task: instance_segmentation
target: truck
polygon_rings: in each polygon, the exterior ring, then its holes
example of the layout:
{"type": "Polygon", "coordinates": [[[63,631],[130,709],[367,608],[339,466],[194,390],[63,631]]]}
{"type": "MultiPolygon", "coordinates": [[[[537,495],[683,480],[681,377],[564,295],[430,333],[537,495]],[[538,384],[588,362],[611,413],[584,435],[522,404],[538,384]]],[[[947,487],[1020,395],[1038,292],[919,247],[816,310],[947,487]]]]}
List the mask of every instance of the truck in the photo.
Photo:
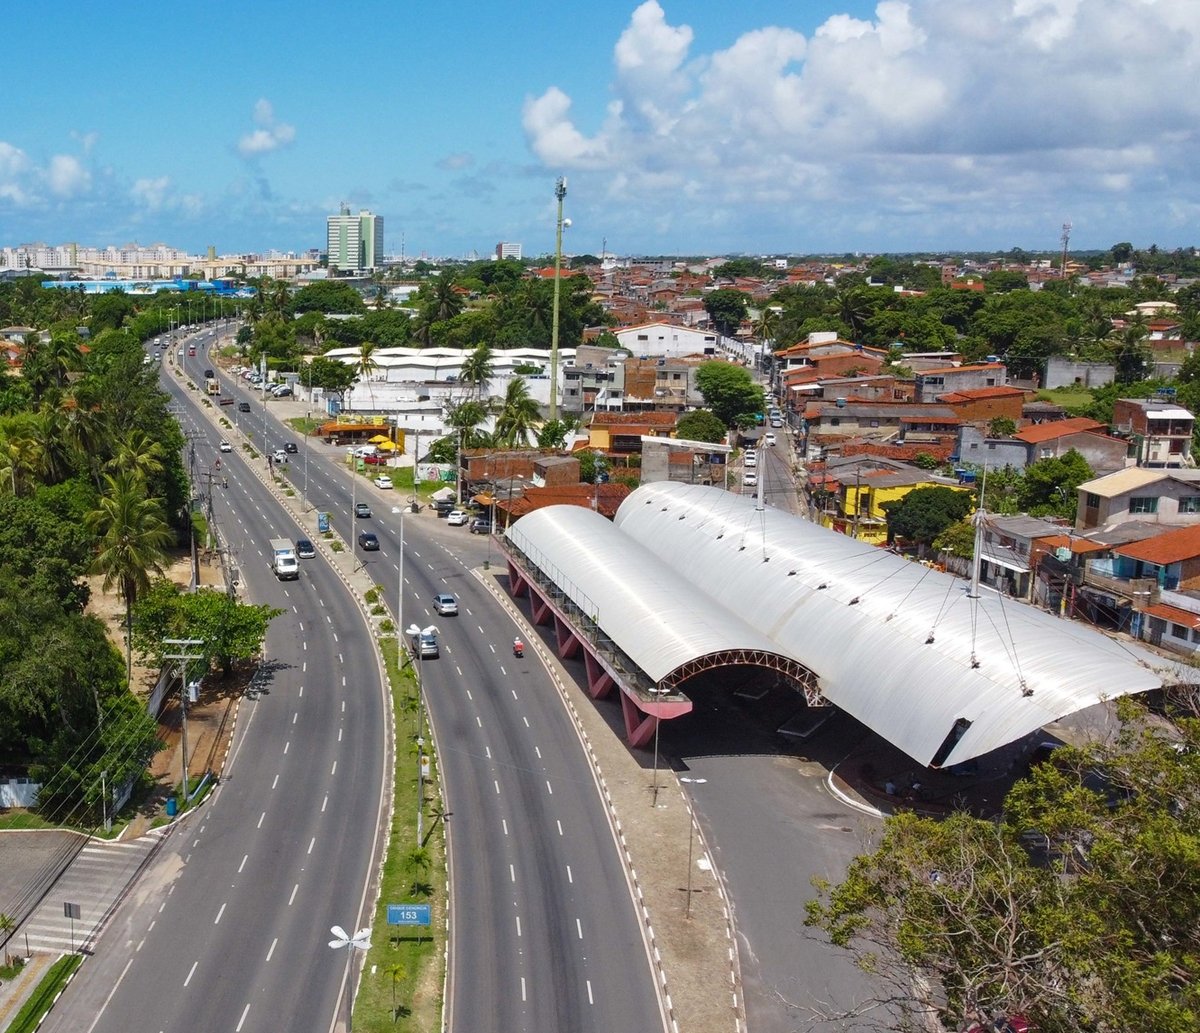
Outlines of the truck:
{"type": "Polygon", "coordinates": [[[206,384],[207,394],[210,396],[215,396],[220,394],[220,384],[216,377],[207,377],[206,384]]]}
{"type": "Polygon", "coordinates": [[[299,578],[299,566],[298,561],[293,543],[287,539],[272,539],[270,543],[272,554],[271,568],[279,580],[293,580],[299,578]]]}

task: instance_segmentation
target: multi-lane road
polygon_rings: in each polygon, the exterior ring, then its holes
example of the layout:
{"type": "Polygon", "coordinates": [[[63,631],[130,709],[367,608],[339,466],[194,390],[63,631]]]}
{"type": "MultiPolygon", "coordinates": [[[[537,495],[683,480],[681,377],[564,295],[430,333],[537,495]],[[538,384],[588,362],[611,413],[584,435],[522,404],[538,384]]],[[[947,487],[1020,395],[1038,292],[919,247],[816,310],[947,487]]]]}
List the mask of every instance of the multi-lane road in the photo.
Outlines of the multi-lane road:
{"type": "MultiPolygon", "coordinates": [[[[337,1025],[346,962],[326,945],[331,924],[351,927],[370,913],[365,899],[385,794],[387,714],[373,648],[352,599],[323,559],[305,562],[300,582],[276,583],[263,550],[269,537],[297,537],[297,529],[238,450],[221,458],[229,489],[214,488],[213,506],[252,599],[285,609],[267,637],[272,666],[267,694],[242,704],[229,765],[213,800],[186,821],[119,911],[90,960],[49,1019],[49,1030],[327,1029],[337,1025]]],[[[486,557],[487,542],[424,519],[406,523],[404,623],[438,624],[443,655],[421,663],[422,683],[438,744],[451,856],[452,963],[447,1012],[449,1029],[562,1030],[663,1029],[665,1020],[625,873],[587,759],[548,675],[531,657],[511,657],[512,625],[471,571],[486,557]],[[458,595],[461,616],[435,619],[429,606],[435,592],[458,595]]],[[[310,456],[307,494],[349,541],[353,536],[352,489],[347,472],[327,456],[310,456]]],[[[380,536],[381,550],[362,557],[373,579],[394,597],[400,580],[400,521],[374,498],[370,528],[380,536]]],[[[196,470],[212,466],[220,433],[200,415],[192,396],[167,377],[196,450],[196,470]]],[[[259,410],[248,420],[260,449],[299,439],[259,410]]],[[[196,381],[213,335],[205,332],[184,366],[196,381]]],[[[223,377],[223,389],[241,399],[255,397],[223,377]]],[[[401,743],[398,763],[409,763],[408,743],[401,743]]]]}

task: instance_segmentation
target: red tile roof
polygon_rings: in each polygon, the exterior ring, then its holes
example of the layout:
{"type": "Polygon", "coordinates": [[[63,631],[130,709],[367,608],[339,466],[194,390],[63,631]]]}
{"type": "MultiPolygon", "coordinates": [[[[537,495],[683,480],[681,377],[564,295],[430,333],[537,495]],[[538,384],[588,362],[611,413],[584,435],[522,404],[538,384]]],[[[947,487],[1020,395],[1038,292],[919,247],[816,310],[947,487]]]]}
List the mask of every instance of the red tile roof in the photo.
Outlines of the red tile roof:
{"type": "Polygon", "coordinates": [[[1111,548],[1114,554],[1162,566],[1194,558],[1200,557],[1200,525],[1193,525],[1172,530],[1144,540],[1111,548]]]}
{"type": "Polygon", "coordinates": [[[978,371],[989,369],[1004,369],[1004,363],[994,362],[935,368],[936,369],[923,370],[916,373],[918,378],[930,375],[939,375],[978,371]]]}
{"type": "Polygon", "coordinates": [[[1018,395],[1024,396],[1025,391],[1020,388],[1005,386],[995,386],[957,391],[937,396],[940,402],[963,402],[976,401],[1018,395]]]}
{"type": "Polygon", "coordinates": [[[1200,629],[1200,615],[1170,605],[1159,603],[1146,607],[1144,612],[1151,615],[1194,630],[1200,629]]]}
{"type": "Polygon", "coordinates": [[[1033,425],[1013,433],[1014,438],[1029,444],[1035,444],[1081,432],[1103,430],[1103,424],[1088,418],[1079,417],[1033,425]]]}

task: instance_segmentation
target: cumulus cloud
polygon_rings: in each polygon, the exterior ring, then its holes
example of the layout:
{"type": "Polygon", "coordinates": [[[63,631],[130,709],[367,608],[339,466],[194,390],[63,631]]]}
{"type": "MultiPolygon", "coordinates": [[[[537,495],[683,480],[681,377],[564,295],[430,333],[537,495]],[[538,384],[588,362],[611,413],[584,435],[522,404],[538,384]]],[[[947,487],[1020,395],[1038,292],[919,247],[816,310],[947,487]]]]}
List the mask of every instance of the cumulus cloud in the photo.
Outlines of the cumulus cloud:
{"type": "Polygon", "coordinates": [[[842,231],[863,225],[911,228],[915,212],[951,231],[965,219],[1002,222],[1019,209],[1025,217],[1060,222],[1068,205],[1109,213],[1113,195],[1154,196],[1165,211],[1169,183],[1174,210],[1200,199],[1196,170],[1200,165],[1200,92],[1189,88],[1200,76],[1200,38],[1193,0],[1004,0],[968,5],[958,0],[881,0],[868,20],[837,13],[808,35],[786,25],[767,25],[742,34],[723,49],[695,54],[691,28],[671,22],[667,9],[688,10],[648,0],[636,9],[614,46],[610,102],[602,124],[587,130],[572,115],[572,98],[555,85],[524,102],[523,126],[531,151],[553,170],[596,172],[596,188],[659,215],[666,194],[683,217],[719,224],[754,206],[783,208],[793,224],[842,231]]]}
{"type": "Polygon", "coordinates": [[[171,182],[170,178],[166,175],[153,178],[140,178],[135,181],[131,189],[131,194],[134,200],[147,209],[156,210],[163,207],[171,182]]]}
{"type": "Polygon", "coordinates": [[[253,118],[257,128],[241,136],[236,147],[243,158],[253,158],[272,152],[290,144],[295,138],[295,126],[276,120],[272,103],[265,99],[259,99],[255,105],[253,118]]]}
{"type": "Polygon", "coordinates": [[[46,176],[48,186],[52,194],[61,199],[68,199],[87,192],[91,184],[91,174],[76,157],[68,155],[55,155],[50,161],[46,176]]]}

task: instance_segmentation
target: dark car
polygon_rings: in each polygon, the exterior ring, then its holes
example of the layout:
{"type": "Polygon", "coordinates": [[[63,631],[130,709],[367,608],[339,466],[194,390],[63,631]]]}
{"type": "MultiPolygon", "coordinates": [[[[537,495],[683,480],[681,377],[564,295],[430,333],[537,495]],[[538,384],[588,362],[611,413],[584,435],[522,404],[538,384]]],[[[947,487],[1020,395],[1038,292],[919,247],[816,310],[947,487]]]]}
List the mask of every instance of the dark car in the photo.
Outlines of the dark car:
{"type": "Polygon", "coordinates": [[[238,403],[238,411],[243,412],[250,412],[251,408],[250,403],[246,401],[242,401],[238,403]]]}
{"type": "Polygon", "coordinates": [[[454,500],[450,499],[440,499],[435,502],[435,511],[437,516],[441,518],[447,517],[456,507],[454,500]]]}
{"type": "Polygon", "coordinates": [[[371,518],[371,510],[368,504],[364,502],[360,502],[355,504],[355,518],[371,518]]]}
{"type": "Polygon", "coordinates": [[[209,368],[204,371],[204,378],[215,378],[215,371],[211,368],[209,368]]]}
{"type": "Polygon", "coordinates": [[[293,442],[285,442],[284,449],[285,453],[292,454],[297,454],[299,450],[297,445],[293,442]]]}
{"type": "Polygon", "coordinates": [[[314,558],[316,554],[314,545],[310,540],[302,538],[297,540],[296,545],[296,557],[305,559],[314,558]]]}
{"type": "Polygon", "coordinates": [[[358,545],[365,551],[378,551],[380,547],[378,538],[375,533],[368,531],[361,531],[358,536],[358,545]]]}
{"type": "Polygon", "coordinates": [[[490,534],[492,530],[492,525],[490,519],[483,517],[476,517],[470,521],[469,529],[472,534],[490,534]]]}

